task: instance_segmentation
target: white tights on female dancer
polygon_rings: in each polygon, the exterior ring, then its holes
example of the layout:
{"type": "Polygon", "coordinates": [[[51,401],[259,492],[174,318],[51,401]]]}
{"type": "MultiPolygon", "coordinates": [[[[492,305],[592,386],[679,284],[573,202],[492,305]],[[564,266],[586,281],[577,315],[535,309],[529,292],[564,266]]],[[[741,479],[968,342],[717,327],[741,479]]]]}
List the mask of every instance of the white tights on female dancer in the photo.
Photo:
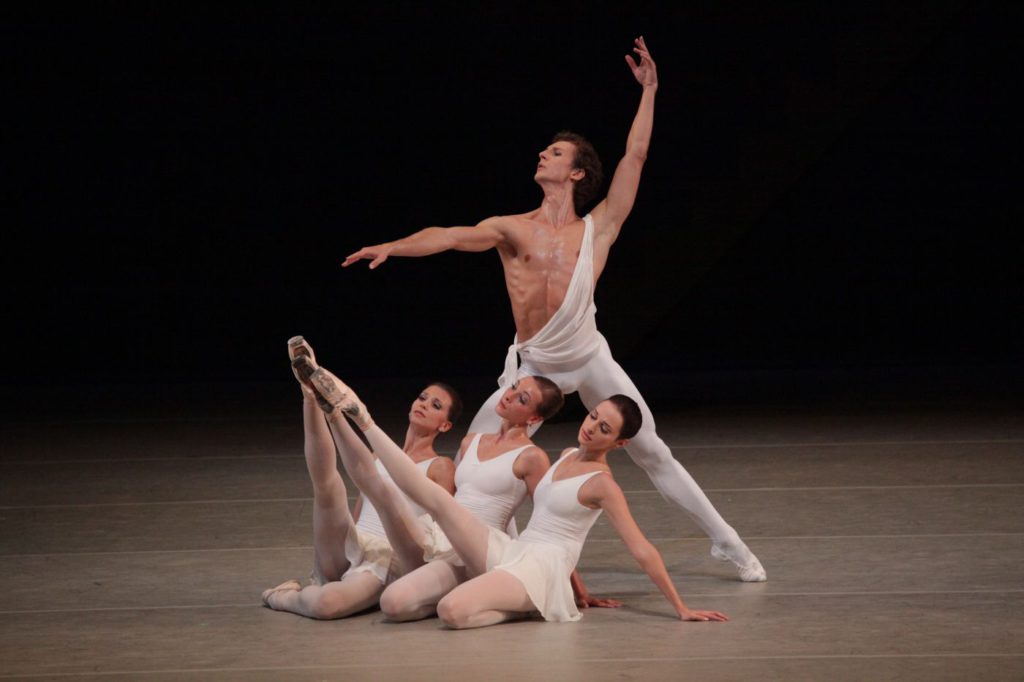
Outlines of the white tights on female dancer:
{"type": "Polygon", "coordinates": [[[691,611],[679,597],[658,552],[643,535],[633,519],[621,489],[615,483],[605,460],[609,450],[624,446],[641,424],[640,410],[633,400],[620,395],[597,404],[579,429],[580,448],[565,451],[558,464],[550,469],[538,487],[534,514],[525,532],[516,540],[480,522],[436,485],[422,477],[401,450],[375,425],[356,395],[328,371],[319,369],[311,381],[330,409],[328,420],[339,421],[343,412],[364,432],[372,448],[398,485],[409,497],[431,513],[470,572],[477,576],[451,591],[438,605],[438,615],[448,626],[460,629],[487,626],[539,612],[549,621],[577,620],[580,616],[573,599],[569,575],[578,560],[584,538],[600,512],[604,510],[629,551],[673,607],[681,620],[727,620],[719,611],[691,611]],[[568,492],[560,484],[573,480],[568,492]]]}
{"type": "MultiPolygon", "coordinates": [[[[319,619],[343,618],[376,605],[387,583],[423,564],[423,551],[416,536],[409,532],[407,520],[426,512],[413,506],[386,476],[374,470],[372,456],[347,423],[328,425],[314,392],[296,370],[303,396],[304,453],[314,493],[313,516],[314,565],[311,584],[304,587],[292,579],[263,593],[263,602],[271,608],[319,619]],[[348,507],[346,486],[335,464],[339,453],[362,494],[356,504],[357,523],[348,507]],[[353,456],[356,451],[370,456],[370,472],[363,467],[364,458],[353,456]]],[[[460,404],[457,395],[448,387],[436,383],[425,388],[411,406],[404,455],[424,479],[428,477],[449,494],[453,488],[454,467],[450,459],[438,457],[432,446],[437,435],[448,430],[460,404]]],[[[300,336],[289,341],[289,357],[313,358],[312,350],[300,336]]]]}

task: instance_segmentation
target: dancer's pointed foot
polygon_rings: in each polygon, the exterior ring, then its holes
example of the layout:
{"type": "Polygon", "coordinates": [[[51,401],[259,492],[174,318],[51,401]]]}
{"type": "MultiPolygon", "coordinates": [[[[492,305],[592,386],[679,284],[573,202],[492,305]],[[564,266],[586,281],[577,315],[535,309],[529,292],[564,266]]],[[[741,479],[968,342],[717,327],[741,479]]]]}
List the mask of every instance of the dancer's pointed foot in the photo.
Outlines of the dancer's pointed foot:
{"type": "Polygon", "coordinates": [[[289,358],[292,360],[300,356],[307,356],[315,364],[315,356],[311,347],[302,335],[292,337],[288,341],[288,346],[289,358]]]}
{"type": "Polygon", "coordinates": [[[742,559],[738,559],[733,556],[739,552],[728,553],[723,547],[713,544],[710,553],[713,558],[722,561],[731,561],[736,565],[741,582],[765,582],[767,579],[766,572],[757,557],[744,546],[746,557],[742,559]]]}
{"type": "Polygon", "coordinates": [[[303,387],[304,392],[306,392],[317,401],[318,406],[328,415],[334,411],[334,405],[324,399],[312,382],[312,377],[319,368],[313,362],[308,356],[301,355],[292,361],[292,367],[297,379],[303,387]]]}
{"type": "Polygon", "coordinates": [[[272,596],[280,592],[293,591],[297,591],[303,589],[297,580],[291,579],[273,588],[268,589],[263,592],[261,597],[263,604],[271,608],[275,608],[271,601],[272,596]]]}
{"type": "Polygon", "coordinates": [[[373,425],[373,421],[364,405],[352,389],[327,370],[321,367],[315,370],[310,377],[310,382],[318,395],[322,400],[321,407],[325,401],[332,407],[331,411],[324,408],[326,413],[331,414],[334,408],[338,409],[354,423],[360,430],[365,431],[373,425]]]}
{"type": "Polygon", "coordinates": [[[296,366],[295,361],[299,358],[306,358],[312,368],[309,372],[310,373],[317,368],[315,357],[311,347],[302,336],[294,336],[288,340],[287,345],[289,358],[292,362],[293,372],[303,391],[303,393],[311,397],[315,397],[315,392],[312,386],[309,384],[308,377],[304,377],[296,366]]]}

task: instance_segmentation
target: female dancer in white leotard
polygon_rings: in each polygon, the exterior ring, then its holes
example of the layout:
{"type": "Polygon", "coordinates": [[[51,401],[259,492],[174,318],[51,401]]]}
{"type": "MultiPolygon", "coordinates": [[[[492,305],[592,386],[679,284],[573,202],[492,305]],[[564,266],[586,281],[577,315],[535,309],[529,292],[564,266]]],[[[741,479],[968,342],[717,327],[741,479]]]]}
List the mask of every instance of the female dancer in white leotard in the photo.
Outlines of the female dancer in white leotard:
{"type": "MultiPolygon", "coordinates": [[[[455,477],[456,490],[455,501],[484,524],[497,530],[506,530],[515,512],[528,495],[532,498],[536,487],[550,467],[547,455],[528,438],[528,428],[554,415],[563,403],[562,393],[554,383],[543,377],[525,377],[509,387],[494,408],[501,421],[499,432],[492,434],[467,434],[460,448],[455,477]]],[[[406,621],[434,616],[439,601],[453,589],[473,576],[447,540],[438,524],[431,521],[426,544],[428,563],[401,578],[387,587],[380,600],[381,609],[391,620],[406,621]]],[[[573,587],[578,604],[586,606],[616,607],[620,602],[591,596],[577,573],[573,572],[573,587]]]]}
{"type": "MultiPolygon", "coordinates": [[[[394,496],[389,474],[357,438],[347,422],[341,420],[329,424],[347,471],[370,504],[366,507],[376,521],[378,512],[391,520],[386,529],[380,521],[364,529],[365,511],[357,527],[378,537],[385,536],[391,546],[408,550],[400,553],[402,577],[389,585],[380,598],[381,610],[393,620],[413,620],[433,615],[439,600],[452,589],[471,577],[439,527],[418,505],[405,503],[400,495],[394,496]]],[[[533,424],[549,418],[560,409],[564,399],[557,385],[543,377],[528,377],[510,387],[494,409],[502,422],[497,434],[470,434],[464,440],[455,479],[458,489],[454,500],[484,523],[497,529],[505,529],[517,508],[534,489],[550,466],[547,455],[528,438],[527,429],[533,424]]],[[[579,576],[574,574],[573,585],[581,604],[587,606],[618,606],[618,601],[591,597],[579,576]]],[[[300,380],[309,377],[317,368],[310,352],[294,362],[300,380]]],[[[380,579],[396,577],[396,570],[385,574],[381,566],[380,579]]],[[[294,590],[294,584],[286,583],[280,587],[294,590]]]]}
{"type": "Polygon", "coordinates": [[[328,420],[339,421],[343,412],[363,431],[376,454],[402,490],[431,513],[470,572],[478,576],[451,591],[437,606],[438,616],[451,628],[469,628],[491,625],[539,611],[545,619],[555,621],[577,620],[580,616],[572,597],[569,574],[576,564],[585,536],[601,511],[607,511],[611,523],[637,561],[673,607],[681,620],[727,620],[719,611],[691,611],[678,596],[659,553],[643,535],[633,519],[621,489],[615,483],[605,460],[608,452],[627,443],[640,427],[641,415],[636,402],[625,396],[615,396],[598,404],[585,420],[579,431],[579,449],[566,450],[556,466],[551,468],[537,488],[534,515],[521,537],[516,540],[480,522],[434,484],[425,480],[372,420],[355,393],[322,367],[311,376],[311,383],[331,411],[328,420]]]}
{"type": "MultiPolygon", "coordinates": [[[[263,592],[263,601],[268,607],[320,619],[342,618],[376,605],[385,586],[400,575],[423,564],[423,549],[414,542],[389,542],[389,538],[403,538],[402,532],[393,532],[405,522],[392,511],[397,508],[409,509],[409,515],[425,514],[423,510],[406,498],[393,484],[382,466],[376,477],[353,478],[362,492],[350,514],[345,485],[336,465],[336,446],[344,459],[352,459],[352,450],[366,450],[366,446],[351,431],[333,439],[315,392],[295,371],[302,388],[306,462],[314,493],[313,515],[314,561],[311,584],[304,587],[295,579],[263,592]]],[[[422,391],[411,406],[403,456],[425,480],[432,480],[448,496],[454,489],[454,465],[450,459],[438,456],[434,449],[434,441],[439,434],[449,430],[461,407],[461,401],[454,390],[444,384],[432,384],[422,391]]],[[[289,358],[313,357],[313,351],[301,336],[288,341],[289,358]]]]}

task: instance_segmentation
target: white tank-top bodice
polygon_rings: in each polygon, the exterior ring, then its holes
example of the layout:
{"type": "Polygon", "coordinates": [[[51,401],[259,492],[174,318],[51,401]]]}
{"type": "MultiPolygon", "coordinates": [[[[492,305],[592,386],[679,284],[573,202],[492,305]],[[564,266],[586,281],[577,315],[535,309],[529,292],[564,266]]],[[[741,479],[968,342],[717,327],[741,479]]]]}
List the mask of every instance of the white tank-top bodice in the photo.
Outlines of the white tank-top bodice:
{"type": "MultiPolygon", "coordinates": [[[[385,537],[387,537],[378,512],[368,498],[363,495],[363,502],[359,518],[355,526],[362,531],[385,537]]],[[[387,485],[393,486],[397,489],[390,475],[379,459],[374,462],[378,473],[387,485]]],[[[416,463],[417,468],[426,476],[427,471],[436,458],[435,457],[416,463]]],[[[405,496],[414,513],[417,517],[427,513],[423,508],[405,496]]]]}
{"type": "Polygon", "coordinates": [[[548,470],[534,491],[534,510],[527,527],[520,536],[521,541],[533,543],[552,544],[563,548],[573,567],[577,564],[587,534],[601,513],[602,509],[591,509],[579,503],[578,494],[583,484],[595,475],[608,472],[594,471],[561,480],[554,480],[554,474],[566,457],[576,451],[574,450],[561,457],[557,463],[548,470]]]}
{"type": "Polygon", "coordinates": [[[468,447],[456,469],[455,478],[456,489],[455,500],[481,522],[496,529],[505,530],[511,517],[527,495],[526,483],[514,475],[513,467],[518,455],[531,446],[527,445],[506,452],[485,461],[479,461],[478,448],[482,434],[477,434],[468,447]]]}

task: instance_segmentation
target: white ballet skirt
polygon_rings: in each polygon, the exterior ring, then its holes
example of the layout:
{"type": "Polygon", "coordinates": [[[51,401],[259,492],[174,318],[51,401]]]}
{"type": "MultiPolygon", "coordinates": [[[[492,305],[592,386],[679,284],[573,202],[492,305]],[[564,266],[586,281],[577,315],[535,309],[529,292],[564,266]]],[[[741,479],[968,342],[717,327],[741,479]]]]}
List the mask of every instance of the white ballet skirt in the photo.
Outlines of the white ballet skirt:
{"type": "Polygon", "coordinates": [[[579,488],[594,475],[607,472],[595,471],[561,480],[554,480],[554,474],[570,452],[566,453],[545,475],[534,492],[534,511],[527,527],[517,540],[491,527],[488,545],[487,570],[503,570],[519,580],[539,613],[548,621],[561,622],[580,620],[581,615],[576,605],[570,577],[578,562],[583,543],[589,531],[601,513],[600,509],[589,509],[578,502],[579,488]]]}

